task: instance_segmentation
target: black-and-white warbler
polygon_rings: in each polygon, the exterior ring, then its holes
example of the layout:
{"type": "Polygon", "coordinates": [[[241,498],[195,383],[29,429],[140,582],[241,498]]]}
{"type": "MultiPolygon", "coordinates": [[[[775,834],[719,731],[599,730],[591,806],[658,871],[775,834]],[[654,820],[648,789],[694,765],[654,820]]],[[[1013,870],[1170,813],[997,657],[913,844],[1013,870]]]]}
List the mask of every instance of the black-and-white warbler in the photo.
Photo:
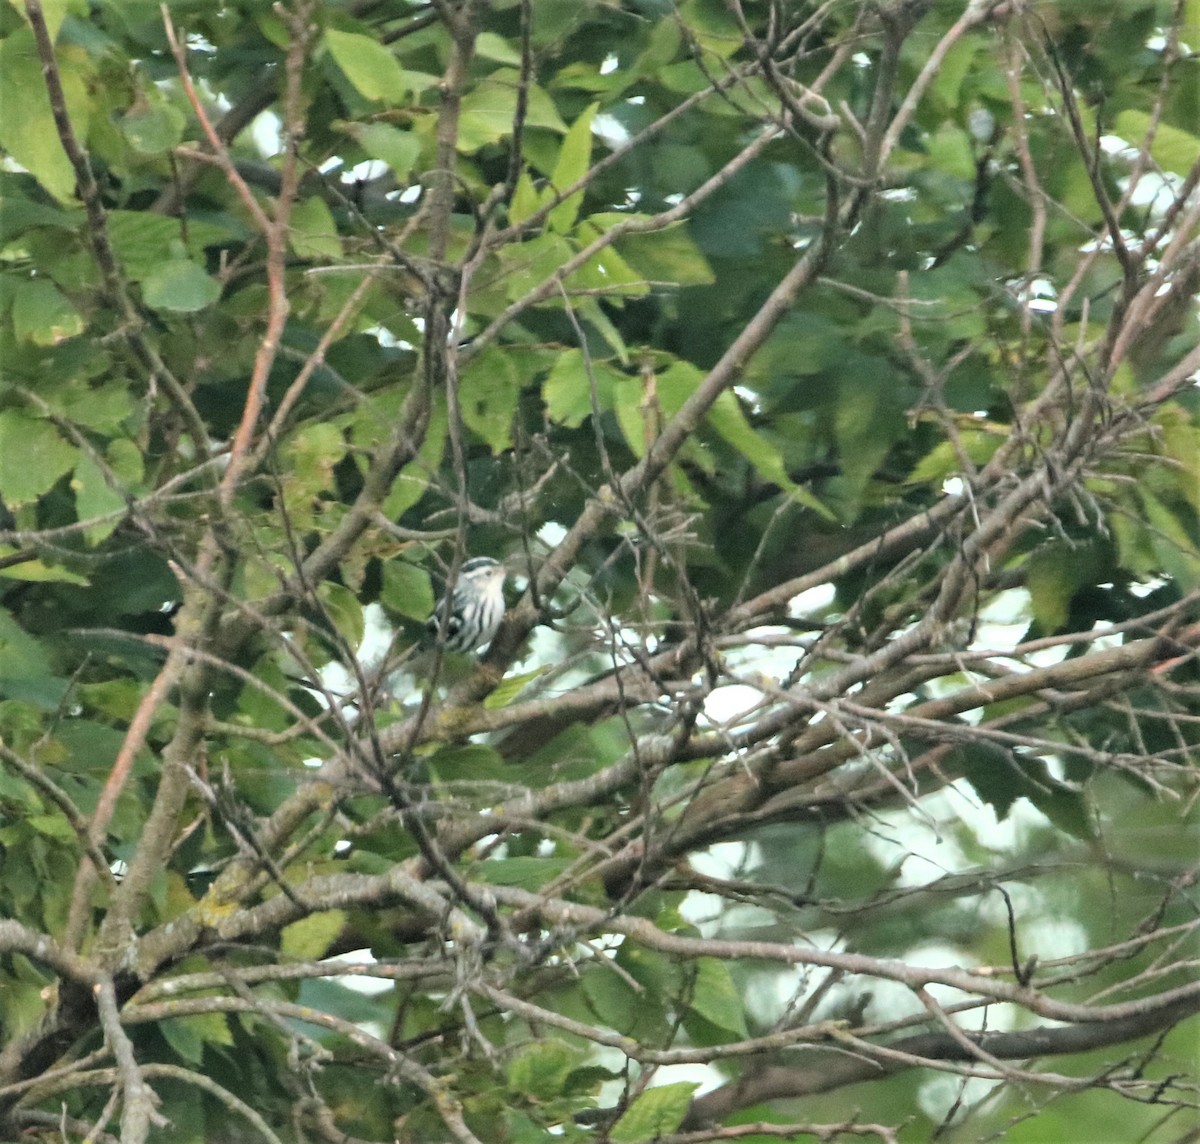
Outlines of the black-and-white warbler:
{"type": "Polygon", "coordinates": [[[499,628],[505,609],[503,590],[506,574],[504,567],[491,557],[475,557],[464,562],[460,569],[452,591],[447,593],[438,608],[427,620],[427,629],[436,639],[444,630],[446,651],[469,652],[489,642],[499,628]]]}

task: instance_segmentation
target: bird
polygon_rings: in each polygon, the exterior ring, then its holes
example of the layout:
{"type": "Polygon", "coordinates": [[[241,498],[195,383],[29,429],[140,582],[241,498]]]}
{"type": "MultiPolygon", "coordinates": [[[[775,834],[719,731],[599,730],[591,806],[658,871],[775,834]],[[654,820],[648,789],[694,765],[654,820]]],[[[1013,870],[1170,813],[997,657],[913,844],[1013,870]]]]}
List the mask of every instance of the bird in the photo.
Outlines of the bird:
{"type": "Polygon", "coordinates": [[[507,574],[505,568],[492,557],[473,557],[463,563],[453,584],[447,591],[438,607],[425,623],[433,639],[444,637],[444,650],[461,653],[473,651],[490,642],[500,625],[505,611],[504,586],[507,574]]]}

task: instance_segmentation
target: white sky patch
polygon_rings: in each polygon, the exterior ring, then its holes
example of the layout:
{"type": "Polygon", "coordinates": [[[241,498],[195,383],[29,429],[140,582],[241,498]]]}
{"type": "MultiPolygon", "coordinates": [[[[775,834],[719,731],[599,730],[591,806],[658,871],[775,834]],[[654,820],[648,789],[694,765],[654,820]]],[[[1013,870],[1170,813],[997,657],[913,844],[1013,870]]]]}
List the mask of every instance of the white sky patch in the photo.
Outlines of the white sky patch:
{"type": "Polygon", "coordinates": [[[984,1098],[1002,1082],[975,1077],[963,1078],[941,1073],[932,1077],[920,1086],[918,1093],[918,1102],[922,1110],[930,1120],[940,1124],[957,1105],[956,1122],[968,1110],[984,1098]]]}
{"type": "MultiPolygon", "coordinates": [[[[376,337],[380,345],[386,348],[397,348],[405,350],[415,350],[415,346],[406,340],[399,338],[390,330],[383,326],[377,325],[364,331],[376,337]]],[[[413,323],[420,328],[421,319],[413,317],[413,323]]]]}
{"type": "Polygon", "coordinates": [[[537,538],[550,548],[556,547],[565,537],[568,530],[557,521],[548,521],[538,531],[537,538]]]}
{"type": "Polygon", "coordinates": [[[593,133],[609,146],[614,148],[624,145],[630,138],[629,132],[616,117],[608,113],[602,113],[595,116],[592,127],[593,133]]]}
{"type": "MultiPolygon", "coordinates": [[[[377,996],[394,989],[394,983],[386,978],[357,974],[333,976],[331,980],[362,994],[370,996],[377,996]]],[[[377,960],[368,949],[361,949],[324,961],[328,965],[373,965],[377,960]]]]}
{"type": "Polygon", "coordinates": [[[1018,295],[1030,309],[1039,312],[1053,312],[1057,307],[1057,292],[1052,282],[1049,278],[1038,276],[1027,283],[1019,284],[1017,288],[1018,295]]]}
{"type": "MultiPolygon", "coordinates": [[[[392,631],[382,608],[377,602],[372,602],[363,609],[364,637],[356,653],[359,662],[366,670],[374,666],[385,653],[391,638],[392,631]]],[[[342,664],[333,662],[321,669],[321,678],[327,689],[336,696],[349,694],[356,686],[353,676],[342,664]]],[[[320,702],[324,700],[318,693],[314,693],[320,702]]]]}
{"type": "Polygon", "coordinates": [[[744,385],[734,385],[734,393],[743,401],[752,412],[760,412],[761,408],[758,394],[750,388],[744,385]]]}
{"type": "Polygon", "coordinates": [[[282,138],[281,121],[277,115],[268,111],[257,116],[251,125],[250,133],[254,146],[262,157],[268,158],[279,154],[282,150],[282,138]]]}
{"type": "Polygon", "coordinates": [[[1085,928],[1075,919],[1061,916],[1045,917],[1024,924],[1020,923],[1021,914],[1018,910],[1018,938],[1019,948],[1026,951],[1036,950],[1040,959],[1045,961],[1076,956],[1089,950],[1092,944],[1085,928]]]}
{"type": "Polygon", "coordinates": [[[1028,594],[1022,587],[1003,591],[979,612],[975,646],[982,649],[1010,647],[1022,638],[1028,625],[1030,614],[1028,594]]]}
{"type": "Polygon", "coordinates": [[[342,172],[340,180],[343,184],[352,184],[360,182],[369,182],[386,175],[389,169],[386,163],[377,159],[367,159],[342,172]]]}
{"type": "Polygon", "coordinates": [[[705,850],[690,857],[689,862],[701,873],[716,878],[729,878],[737,875],[753,857],[755,848],[753,844],[741,842],[725,842],[712,845],[705,850]]]}
{"type": "Polygon", "coordinates": [[[764,694],[756,688],[743,684],[735,684],[715,688],[704,702],[704,714],[715,723],[726,723],[746,713],[760,703],[764,694]]]}
{"type": "Polygon", "coordinates": [[[818,613],[831,606],[836,598],[836,587],[830,583],[824,583],[807,590],[791,598],[788,603],[788,615],[796,617],[800,617],[814,613],[818,613]]]}

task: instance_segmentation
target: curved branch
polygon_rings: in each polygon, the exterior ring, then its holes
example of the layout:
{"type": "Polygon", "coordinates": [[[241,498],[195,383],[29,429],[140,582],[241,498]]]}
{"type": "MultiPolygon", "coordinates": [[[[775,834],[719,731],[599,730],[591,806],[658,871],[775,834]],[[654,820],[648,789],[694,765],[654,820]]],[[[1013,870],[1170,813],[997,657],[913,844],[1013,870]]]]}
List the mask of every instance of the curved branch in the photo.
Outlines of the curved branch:
{"type": "MultiPolygon", "coordinates": [[[[970,1061],[973,1056],[959,1040],[946,1033],[929,1033],[902,1039],[887,1046],[894,1056],[886,1060],[834,1051],[810,1066],[769,1065],[759,1069],[747,1068],[744,1078],[697,1097],[681,1126],[684,1130],[722,1121],[734,1112],[768,1100],[791,1099],[826,1092],[920,1066],[936,1068],[939,1063],[970,1061]]],[[[1190,997],[1162,1008],[1098,1023],[1061,1027],[1040,1027],[1019,1032],[963,1033],[973,1045],[1001,1060],[1027,1060],[1031,1058],[1081,1053],[1121,1044],[1168,1029],[1200,1012],[1200,997],[1190,997]]]]}

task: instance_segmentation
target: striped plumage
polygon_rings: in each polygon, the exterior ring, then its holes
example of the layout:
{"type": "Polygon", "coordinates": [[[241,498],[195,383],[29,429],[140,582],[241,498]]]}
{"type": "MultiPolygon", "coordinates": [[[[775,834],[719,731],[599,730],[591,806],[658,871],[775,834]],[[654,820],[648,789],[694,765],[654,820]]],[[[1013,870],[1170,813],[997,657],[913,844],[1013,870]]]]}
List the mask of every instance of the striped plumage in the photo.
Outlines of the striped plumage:
{"type": "Polygon", "coordinates": [[[443,600],[437,611],[427,620],[427,628],[436,639],[441,633],[443,617],[449,613],[445,623],[445,649],[454,652],[470,652],[489,642],[495,634],[504,615],[505,605],[503,590],[506,574],[504,567],[491,557],[476,557],[463,562],[452,590],[443,600]]]}

